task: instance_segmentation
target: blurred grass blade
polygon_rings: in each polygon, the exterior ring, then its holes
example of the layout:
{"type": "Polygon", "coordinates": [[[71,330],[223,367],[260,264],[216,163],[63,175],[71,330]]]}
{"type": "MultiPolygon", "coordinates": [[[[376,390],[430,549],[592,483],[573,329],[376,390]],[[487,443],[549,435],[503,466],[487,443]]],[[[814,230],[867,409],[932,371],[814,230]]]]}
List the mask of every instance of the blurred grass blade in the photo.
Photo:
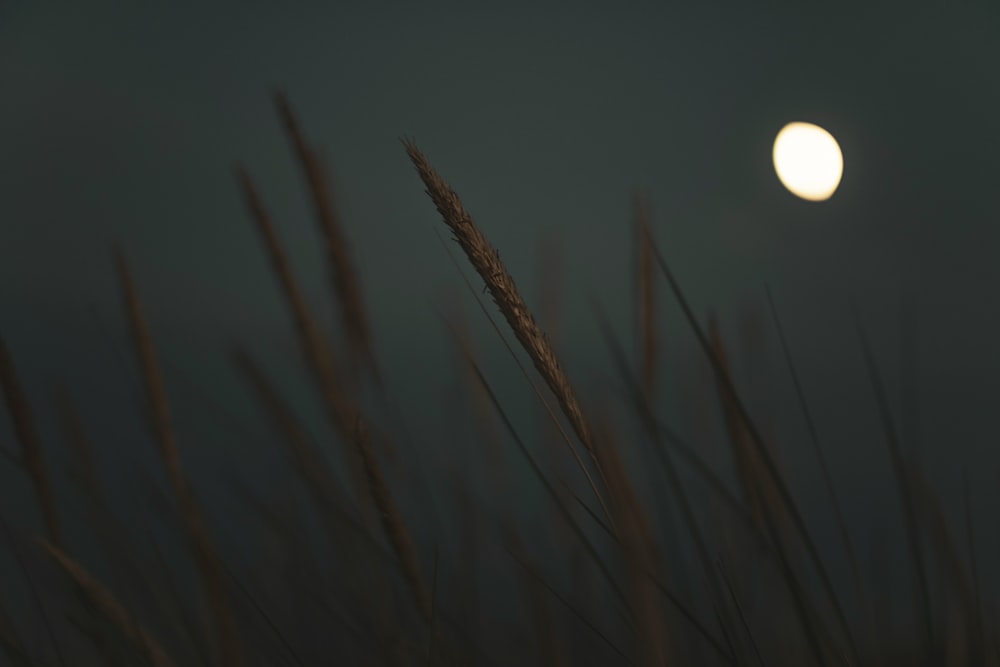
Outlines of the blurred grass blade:
{"type": "Polygon", "coordinates": [[[108,617],[124,638],[141,650],[152,667],[174,667],[173,663],[157,641],[144,630],[127,610],[122,607],[112,594],[80,565],[56,547],[43,540],[38,540],[39,544],[99,610],[108,617]]]}
{"type": "Polygon", "coordinates": [[[866,616],[871,616],[871,604],[864,590],[855,549],[847,527],[839,497],[821,444],[816,426],[797,372],[778,312],[769,287],[765,287],[769,307],[785,361],[791,377],[800,409],[805,420],[811,442],[821,469],[826,490],[831,499],[832,506],[840,535],[848,560],[854,584],[858,602],[866,616]]]}
{"type": "Polygon", "coordinates": [[[30,404],[24,391],[5,342],[0,337],[0,382],[6,401],[7,408],[17,438],[21,445],[19,461],[22,467],[32,481],[36,497],[50,540],[55,544],[61,544],[60,527],[50,481],[45,465],[43,448],[30,404]]]}
{"type": "Polygon", "coordinates": [[[584,615],[537,572],[527,561],[525,557],[516,553],[510,545],[506,545],[506,549],[509,555],[530,575],[582,623],[602,641],[624,660],[626,664],[634,666],[635,664],[615,643],[610,640],[606,634],[584,615]]]}
{"type": "Polygon", "coordinates": [[[701,347],[728,395],[732,400],[740,418],[746,426],[750,439],[762,461],[790,515],[793,524],[801,535],[803,542],[819,576],[826,595],[833,606],[840,627],[848,643],[852,659],[856,663],[860,663],[860,657],[852,630],[831,579],[817,547],[788,487],[763,442],[745,407],[725,373],[708,340],[698,323],[688,302],[655,242],[651,239],[650,244],[658,264],[701,347]]]}
{"type": "Polygon", "coordinates": [[[862,325],[856,305],[852,301],[852,312],[870,382],[874,393],[880,420],[883,427],[885,439],[904,512],[905,526],[914,568],[915,587],[918,598],[918,612],[923,626],[921,635],[924,641],[928,657],[936,656],[937,647],[930,595],[913,491],[906,463],[898,443],[886,394],[872,354],[869,342],[862,325]]]}
{"type": "Polygon", "coordinates": [[[336,213],[330,188],[320,160],[304,138],[297,119],[284,92],[275,92],[274,99],[276,107],[292,143],[311,193],[314,210],[318,224],[324,238],[334,291],[340,305],[342,322],[346,331],[352,359],[368,367],[377,383],[381,385],[382,381],[375,355],[368,317],[365,310],[358,279],[358,273],[353,263],[339,217],[336,213]]]}
{"type": "Polygon", "coordinates": [[[115,256],[124,303],[130,323],[134,345],[145,386],[153,431],[165,470],[179,508],[201,582],[213,615],[225,667],[242,667],[243,660],[238,631],[230,609],[217,556],[199,508],[183,473],[168,405],[165,387],[146,320],[143,314],[137,290],[123,252],[116,247],[115,256]]]}

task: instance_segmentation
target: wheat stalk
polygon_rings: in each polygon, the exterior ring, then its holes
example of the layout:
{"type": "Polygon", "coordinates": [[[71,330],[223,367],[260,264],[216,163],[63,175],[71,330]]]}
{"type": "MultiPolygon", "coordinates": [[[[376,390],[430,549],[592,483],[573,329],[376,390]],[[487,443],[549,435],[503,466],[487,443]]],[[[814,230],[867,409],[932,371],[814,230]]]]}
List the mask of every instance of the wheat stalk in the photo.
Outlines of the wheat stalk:
{"type": "Polygon", "coordinates": [[[563,412],[582,443],[606,486],[607,482],[599,453],[594,446],[590,427],[581,408],[577,395],[560,365],[555,352],[546,335],[536,323],[517,288],[514,280],[500,259],[499,255],[480,230],[458,196],[429,163],[426,158],[413,142],[403,139],[404,146],[439,213],[473,266],[485,283],[494,301],[524,349],[558,401],[563,412]]]}

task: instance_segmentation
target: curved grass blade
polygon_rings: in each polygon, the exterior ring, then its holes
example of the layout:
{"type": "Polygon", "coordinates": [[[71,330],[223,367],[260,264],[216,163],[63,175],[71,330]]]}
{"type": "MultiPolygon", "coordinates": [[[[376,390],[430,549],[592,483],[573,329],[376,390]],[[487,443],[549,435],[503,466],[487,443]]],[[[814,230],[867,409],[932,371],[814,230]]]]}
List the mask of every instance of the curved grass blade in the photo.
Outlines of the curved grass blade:
{"type": "Polygon", "coordinates": [[[824,484],[829,495],[840,535],[849,563],[858,601],[865,614],[870,616],[871,605],[863,586],[855,550],[847,526],[838,494],[821,444],[816,426],[792,358],[791,352],[769,287],[765,286],[768,303],[783,355],[791,377],[802,414],[806,423],[810,438],[823,474],[824,484]]]}
{"type": "Polygon", "coordinates": [[[294,662],[301,667],[305,667],[305,665],[287,639],[277,626],[271,617],[260,605],[251,593],[236,576],[225,563],[221,563],[223,568],[233,582],[240,590],[248,600],[259,615],[286,650],[294,662]]]}
{"type": "Polygon", "coordinates": [[[732,384],[728,379],[705,334],[700,327],[688,302],[654,240],[650,238],[650,244],[658,264],[701,347],[727,393],[731,398],[740,418],[746,426],[750,439],[781,497],[815,567],[825,592],[834,609],[839,624],[848,642],[852,660],[859,665],[861,660],[852,630],[819,551],[789,489],[767,449],[755,425],[732,384]]]}
{"type": "Polygon", "coordinates": [[[51,644],[60,666],[67,667],[67,663],[55,634],[49,615],[44,605],[19,549],[5,517],[0,512],[0,523],[27,585],[40,617],[47,636],[51,644]]]}
{"type": "Polygon", "coordinates": [[[154,348],[151,335],[141,307],[139,296],[123,252],[116,247],[115,256],[123,299],[132,332],[133,342],[145,385],[153,435],[156,440],[163,464],[182,515],[183,522],[204,592],[211,608],[222,652],[223,664],[227,667],[240,667],[243,663],[242,651],[238,632],[223,585],[218,556],[212,544],[201,513],[182,470],[179,452],[172,423],[163,379],[154,348]]]}
{"type": "Polygon", "coordinates": [[[516,553],[509,545],[505,545],[506,552],[530,575],[540,584],[557,600],[565,607],[582,623],[626,662],[634,667],[635,663],[591,621],[585,616],[561,594],[521,556],[516,553]]]}
{"type": "Polygon", "coordinates": [[[31,480],[35,493],[50,540],[56,544],[61,544],[60,526],[50,480],[45,464],[43,447],[34,416],[5,342],[0,337],[0,387],[3,391],[14,431],[21,447],[18,461],[31,480]]]}
{"type": "Polygon", "coordinates": [[[915,587],[917,591],[919,603],[919,612],[923,627],[922,635],[928,657],[935,655],[937,644],[935,636],[930,596],[927,580],[926,568],[917,519],[914,493],[905,460],[899,446],[883,384],[874,359],[867,336],[864,331],[856,305],[852,301],[852,311],[863,354],[864,361],[875,396],[876,403],[900,496],[903,507],[906,531],[914,566],[915,587]]]}

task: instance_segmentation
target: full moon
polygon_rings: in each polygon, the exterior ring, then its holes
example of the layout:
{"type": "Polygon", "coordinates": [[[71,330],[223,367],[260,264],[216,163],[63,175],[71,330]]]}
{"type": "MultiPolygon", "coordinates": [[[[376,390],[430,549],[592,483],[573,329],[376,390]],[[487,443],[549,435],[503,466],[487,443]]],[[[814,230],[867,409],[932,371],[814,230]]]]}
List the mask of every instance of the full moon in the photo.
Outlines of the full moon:
{"type": "Polygon", "coordinates": [[[843,156],[837,141],[828,131],[814,124],[802,122],[793,122],[784,126],[775,138],[772,157],[776,173],[780,181],[790,192],[803,199],[811,201],[822,201],[831,197],[838,187],[843,173],[843,156]]]}

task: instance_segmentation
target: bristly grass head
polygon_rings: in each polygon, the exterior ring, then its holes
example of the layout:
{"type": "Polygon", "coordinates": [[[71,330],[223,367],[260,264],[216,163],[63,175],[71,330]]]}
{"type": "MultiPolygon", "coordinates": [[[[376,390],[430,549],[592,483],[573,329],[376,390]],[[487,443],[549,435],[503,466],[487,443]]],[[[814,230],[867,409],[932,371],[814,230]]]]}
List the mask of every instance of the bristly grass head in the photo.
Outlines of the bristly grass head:
{"type": "Polygon", "coordinates": [[[564,414],[589,454],[599,475],[606,486],[607,482],[600,455],[592,439],[591,428],[584,414],[577,395],[559,362],[556,353],[545,334],[537,324],[520,293],[513,278],[502,262],[496,249],[490,244],[456,194],[431,165],[414,143],[404,139],[404,146],[439,213],[474,268],[483,280],[494,301],[524,349],[558,401],[564,414]]]}

